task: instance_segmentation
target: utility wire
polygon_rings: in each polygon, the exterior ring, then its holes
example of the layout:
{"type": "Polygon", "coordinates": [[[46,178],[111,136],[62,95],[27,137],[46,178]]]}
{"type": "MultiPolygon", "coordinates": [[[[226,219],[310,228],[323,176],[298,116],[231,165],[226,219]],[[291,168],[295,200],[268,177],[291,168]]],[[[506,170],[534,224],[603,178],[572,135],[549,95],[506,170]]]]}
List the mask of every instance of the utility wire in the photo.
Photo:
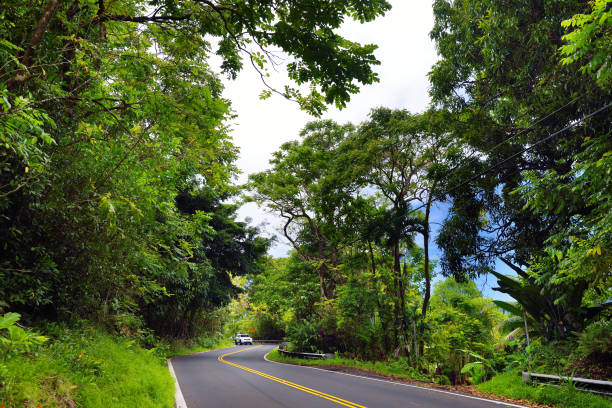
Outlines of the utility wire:
{"type": "MultiPolygon", "coordinates": [[[[595,115],[611,107],[612,107],[612,102],[596,110],[576,121],[571,123],[560,130],[551,134],[535,143],[508,157],[503,160],[488,167],[488,168],[472,177],[468,180],[463,182],[458,185],[444,191],[442,195],[446,195],[458,189],[475,180],[481,176],[520,155],[531,150],[537,146],[546,142],[547,142],[558,135],[581,123],[595,115]]],[[[417,207],[406,214],[409,215],[425,207],[427,204],[422,204],[421,206],[417,207]]]]}
{"type": "MultiPolygon", "coordinates": [[[[574,103],[587,94],[585,93],[576,97],[564,105],[558,108],[552,112],[541,118],[529,126],[503,140],[481,154],[487,155],[514,138],[528,132],[536,125],[545,120],[574,103]]],[[[466,158],[466,160],[462,163],[458,164],[449,171],[446,176],[447,178],[453,175],[461,168],[468,165],[473,162],[477,158],[473,157],[480,152],[472,153],[471,157],[466,158]]]]}
{"type": "Polygon", "coordinates": [[[560,134],[581,123],[593,116],[603,111],[612,106],[612,103],[608,103],[608,104],[587,115],[580,119],[575,122],[571,123],[565,127],[558,131],[553,133],[531,145],[495,164],[489,167],[482,172],[478,174],[445,192],[447,194],[475,180],[479,177],[520,155],[531,150],[537,146],[546,142],[560,134]]]}

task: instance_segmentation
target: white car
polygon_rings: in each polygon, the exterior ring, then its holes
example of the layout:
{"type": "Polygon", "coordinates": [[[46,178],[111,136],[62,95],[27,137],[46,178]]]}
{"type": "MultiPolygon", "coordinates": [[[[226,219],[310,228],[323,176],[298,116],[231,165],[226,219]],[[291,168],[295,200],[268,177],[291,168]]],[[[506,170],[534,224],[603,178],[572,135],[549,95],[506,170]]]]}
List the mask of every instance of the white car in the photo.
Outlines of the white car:
{"type": "Polygon", "coordinates": [[[246,344],[253,344],[253,341],[251,337],[246,334],[237,334],[234,339],[234,342],[236,345],[241,344],[239,345],[246,344]]]}

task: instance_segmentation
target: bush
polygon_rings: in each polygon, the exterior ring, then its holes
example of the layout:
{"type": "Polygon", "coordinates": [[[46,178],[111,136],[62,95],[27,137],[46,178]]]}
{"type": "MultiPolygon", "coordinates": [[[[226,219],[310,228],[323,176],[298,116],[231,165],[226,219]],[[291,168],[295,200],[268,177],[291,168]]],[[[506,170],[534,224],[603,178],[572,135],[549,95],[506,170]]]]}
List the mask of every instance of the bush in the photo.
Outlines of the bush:
{"type": "Polygon", "coordinates": [[[7,313],[0,318],[0,364],[6,363],[8,359],[17,355],[28,352],[34,347],[46,342],[48,338],[26,330],[16,325],[21,316],[17,313],[7,313]]]}
{"type": "Polygon", "coordinates": [[[171,406],[174,402],[174,382],[165,363],[165,359],[157,357],[154,352],[142,349],[135,341],[116,337],[102,332],[95,328],[81,324],[74,327],[52,324],[47,325],[44,332],[51,338],[48,344],[38,349],[36,353],[15,356],[7,362],[7,380],[0,390],[0,406],[15,407],[60,407],[79,406],[91,408],[126,407],[158,408],[171,406]]]}
{"type": "Polygon", "coordinates": [[[451,382],[448,376],[444,375],[435,375],[434,377],[434,381],[436,384],[443,385],[451,385],[451,382]]]}
{"type": "Polygon", "coordinates": [[[470,382],[474,384],[478,384],[482,382],[486,375],[486,372],[482,362],[480,361],[471,362],[466,364],[461,370],[461,374],[468,374],[470,382]]]}
{"type": "Polygon", "coordinates": [[[188,340],[178,339],[170,339],[158,340],[155,347],[150,351],[155,350],[155,353],[164,358],[166,358],[199,352],[210,350],[216,348],[229,347],[233,345],[233,340],[224,337],[222,333],[215,333],[217,334],[203,335],[193,339],[188,340]]]}
{"type": "Polygon", "coordinates": [[[585,355],[589,355],[595,353],[612,353],[612,320],[601,320],[588,325],[579,336],[578,343],[578,350],[585,355]]]}
{"type": "Polygon", "coordinates": [[[299,321],[292,321],[289,325],[287,332],[287,339],[290,343],[293,351],[310,352],[319,352],[318,347],[320,340],[315,325],[311,322],[307,320],[303,320],[299,321]]]}

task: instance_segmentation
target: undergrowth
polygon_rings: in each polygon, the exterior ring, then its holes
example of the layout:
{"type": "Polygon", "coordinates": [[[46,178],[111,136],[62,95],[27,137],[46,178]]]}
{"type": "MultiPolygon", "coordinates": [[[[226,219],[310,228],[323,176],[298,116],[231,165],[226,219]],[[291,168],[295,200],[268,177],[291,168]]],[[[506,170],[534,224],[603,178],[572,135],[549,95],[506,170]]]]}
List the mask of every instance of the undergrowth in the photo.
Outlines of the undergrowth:
{"type": "MultiPolygon", "coordinates": [[[[579,391],[569,386],[556,387],[552,386],[531,386],[523,384],[518,369],[499,374],[488,381],[476,386],[480,391],[497,396],[501,396],[519,400],[524,400],[557,407],[568,408],[608,408],[612,406],[612,399],[579,391]]],[[[266,356],[273,361],[314,366],[343,366],[367,370],[373,372],[411,379],[429,381],[427,377],[406,364],[399,360],[388,363],[384,362],[360,361],[351,359],[337,358],[321,360],[300,359],[282,355],[275,349],[266,356]]]]}
{"type": "Polygon", "coordinates": [[[41,407],[45,408],[60,407],[114,408],[123,407],[155,408],[172,407],[174,403],[174,382],[165,363],[165,359],[156,354],[156,350],[144,350],[135,341],[110,335],[92,327],[69,328],[51,325],[43,332],[50,338],[48,342],[29,353],[17,356],[7,361],[6,370],[0,390],[0,406],[19,408],[41,407]]]}
{"type": "Polygon", "coordinates": [[[483,392],[498,395],[515,399],[520,399],[547,405],[566,408],[608,408],[612,406],[612,399],[605,397],[579,391],[570,385],[564,386],[541,385],[537,386],[532,386],[523,384],[519,370],[514,370],[499,374],[488,381],[477,386],[477,388],[483,392]]]}
{"type": "Polygon", "coordinates": [[[303,359],[288,357],[280,354],[276,348],[267,355],[268,359],[279,362],[287,362],[315,366],[341,366],[361,369],[381,374],[391,375],[399,377],[417,380],[428,381],[428,377],[410,366],[408,360],[400,359],[391,362],[377,361],[363,361],[338,357],[322,360],[303,359]]]}

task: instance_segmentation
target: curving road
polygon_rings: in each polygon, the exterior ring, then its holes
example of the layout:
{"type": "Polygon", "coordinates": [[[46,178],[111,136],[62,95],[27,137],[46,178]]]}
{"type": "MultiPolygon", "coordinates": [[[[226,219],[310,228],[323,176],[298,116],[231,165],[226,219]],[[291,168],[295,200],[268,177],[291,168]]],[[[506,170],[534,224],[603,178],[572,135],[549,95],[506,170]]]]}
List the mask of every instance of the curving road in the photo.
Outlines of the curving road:
{"type": "Polygon", "coordinates": [[[264,356],[276,346],[240,346],[173,358],[172,365],[188,408],[309,408],[313,407],[390,408],[492,408],[521,406],[442,391],[316,369],[265,361],[264,356]]]}

